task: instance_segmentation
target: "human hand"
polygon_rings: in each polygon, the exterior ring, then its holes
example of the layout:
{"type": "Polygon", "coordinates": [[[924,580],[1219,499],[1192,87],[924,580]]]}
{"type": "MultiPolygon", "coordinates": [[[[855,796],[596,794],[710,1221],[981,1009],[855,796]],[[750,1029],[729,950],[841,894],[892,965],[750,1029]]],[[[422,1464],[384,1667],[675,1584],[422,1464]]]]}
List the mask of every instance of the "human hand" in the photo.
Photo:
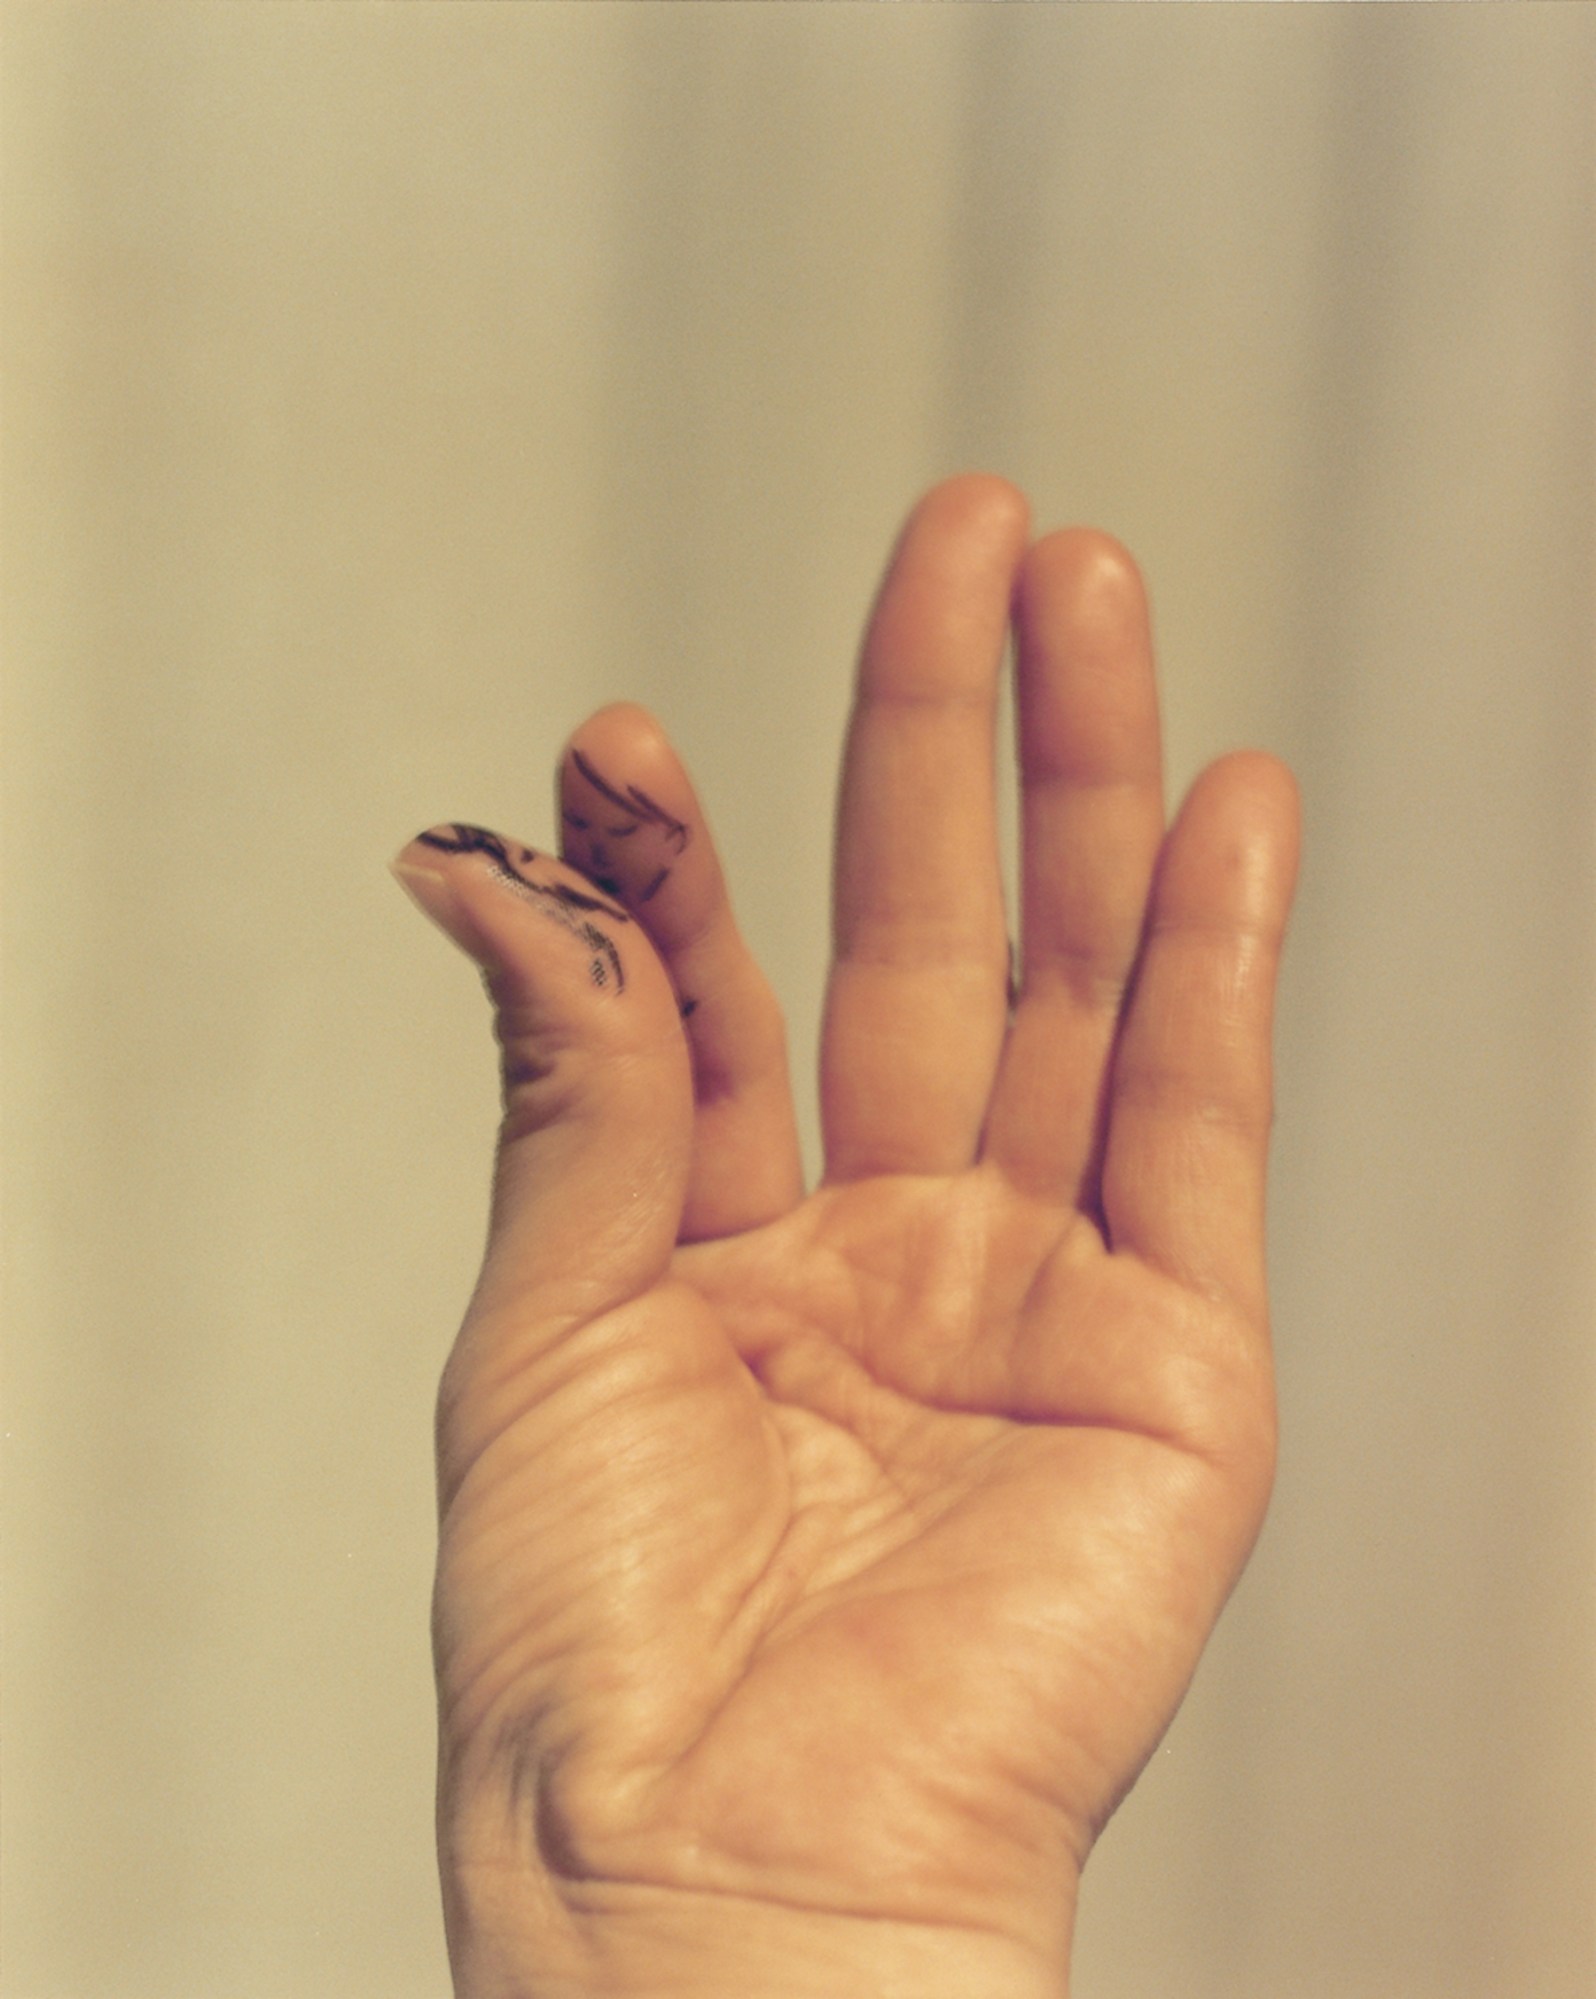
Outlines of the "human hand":
{"type": "Polygon", "coordinates": [[[439,1841],[456,1988],[464,1995],[1058,1995],[1065,1990],[1076,1881],[1094,1839],[1166,1728],[1262,1520],[1275,1442],[1262,1241],[1273,985],[1297,858],[1295,787],[1282,765],[1250,752],[1210,766],[1165,834],[1148,617],[1134,564],[1105,536],[1072,529],[1029,546],[1025,502],[1002,481],[969,476],[933,489],[910,517],[872,614],[844,763],[821,1083],[825,1178],[804,1195],[779,1009],[737,933],[703,811],[656,723],[634,706],[606,708],[579,728],[560,765],[565,864],[469,827],[424,834],[395,864],[417,899],[484,967],[503,1053],[506,1104],[485,1267],[443,1378],[438,1431],[441,1526],[434,1627],[440,1704],[439,1841]],[[993,790],[994,710],[1011,609],[1017,637],[1022,929],[1012,994],[993,790]]]}

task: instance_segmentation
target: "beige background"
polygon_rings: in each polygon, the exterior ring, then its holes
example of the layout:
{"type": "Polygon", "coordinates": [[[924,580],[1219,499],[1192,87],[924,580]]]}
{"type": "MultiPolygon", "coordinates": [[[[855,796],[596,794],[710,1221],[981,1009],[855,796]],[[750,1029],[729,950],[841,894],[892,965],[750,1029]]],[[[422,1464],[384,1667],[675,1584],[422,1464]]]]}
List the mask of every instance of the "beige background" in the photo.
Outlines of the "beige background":
{"type": "Polygon", "coordinates": [[[1088,1874],[1077,1999],[1589,1999],[1593,1955],[1593,1131],[1591,11],[1583,7],[59,5],[5,9],[7,1207],[4,1999],[420,1999],[446,1990],[430,1848],[429,1396],[478,1248],[495,1085],[477,984],[385,878],[384,861],[420,825],[462,815],[547,840],[550,756],[582,712],[624,692],[657,706],[696,765],[808,1076],[819,999],[831,773],[858,623],[901,509],[933,477],[977,465],[1025,484],[1044,526],[1086,517],[1125,536],[1150,573],[1166,670],[1173,780],[1237,740],[1278,748],[1303,775],[1310,849],[1285,1010],[1275,1240],[1286,1455],[1273,1521],[1185,1712],[1088,1874]]]}

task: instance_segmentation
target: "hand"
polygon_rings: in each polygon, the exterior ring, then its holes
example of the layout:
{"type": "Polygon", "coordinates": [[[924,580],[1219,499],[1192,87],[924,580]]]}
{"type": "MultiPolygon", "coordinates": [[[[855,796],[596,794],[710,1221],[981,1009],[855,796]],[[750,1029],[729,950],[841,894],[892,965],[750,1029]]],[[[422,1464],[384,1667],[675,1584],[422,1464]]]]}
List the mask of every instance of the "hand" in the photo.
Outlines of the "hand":
{"type": "Polygon", "coordinates": [[[579,729],[560,765],[564,863],[467,826],[422,835],[396,864],[419,900],[484,967],[503,1051],[506,1108],[485,1269],[444,1375],[439,1420],[441,1543],[434,1617],[442,1735],[438,1824],[457,1988],[467,1994],[1061,1994],[1077,1883],[1092,1842],[1165,1730],[1262,1520],[1275,1446],[1262,1239],[1273,985],[1296,861],[1295,787],[1274,759],[1241,753],[1205,770],[1166,834],[1147,610],[1132,560],[1104,535],[1068,530],[1029,546],[1025,502],[1002,481],[968,476],[932,490],[911,515],[872,613],[843,769],[821,1077],[825,1178],[805,1196],[778,1007],[737,933],[703,811],[656,723],[635,706],[606,708],[579,729]],[[1012,988],[993,789],[993,711],[1010,615],[1016,629],[1023,928],[1012,988]]]}

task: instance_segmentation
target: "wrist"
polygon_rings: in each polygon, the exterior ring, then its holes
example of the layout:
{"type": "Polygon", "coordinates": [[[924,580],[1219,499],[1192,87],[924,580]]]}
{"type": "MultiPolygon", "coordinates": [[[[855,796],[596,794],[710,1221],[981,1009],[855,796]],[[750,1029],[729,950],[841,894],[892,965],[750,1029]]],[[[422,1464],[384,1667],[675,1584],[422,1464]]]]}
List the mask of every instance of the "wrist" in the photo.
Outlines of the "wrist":
{"type": "Polygon", "coordinates": [[[445,1899],[456,1999],[1068,1999],[1068,1929],[1032,1943],[994,1932],[761,1903],[735,1896],[604,1882],[564,1881],[529,1892],[527,1882],[468,1883],[446,1883],[445,1899]]]}

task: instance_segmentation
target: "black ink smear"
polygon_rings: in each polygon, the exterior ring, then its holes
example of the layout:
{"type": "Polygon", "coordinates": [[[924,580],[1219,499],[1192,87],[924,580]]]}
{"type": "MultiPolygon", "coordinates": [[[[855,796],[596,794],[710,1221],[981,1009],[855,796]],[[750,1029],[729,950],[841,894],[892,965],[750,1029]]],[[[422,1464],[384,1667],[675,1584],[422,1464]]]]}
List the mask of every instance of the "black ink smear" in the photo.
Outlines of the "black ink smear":
{"type": "MultiPolygon", "coordinates": [[[[419,842],[449,853],[482,852],[494,862],[494,873],[505,886],[522,895],[578,938],[590,951],[589,972],[594,984],[603,988],[613,982],[616,992],[624,990],[625,978],[618,950],[608,935],[580,911],[600,914],[620,923],[631,923],[630,915],[616,904],[582,892],[562,882],[540,883],[521,873],[500,836],[487,829],[462,823],[452,823],[449,837],[430,831],[419,836],[419,842]]],[[[521,848],[523,859],[537,858],[533,849],[521,848]]]]}
{"type": "Polygon", "coordinates": [[[679,1016],[684,1020],[690,1017],[699,1005],[699,1001],[694,998],[683,999],[679,1004],[679,1016]]]}
{"type": "Polygon", "coordinates": [[[607,782],[581,752],[573,748],[571,752],[572,760],[581,774],[594,789],[634,819],[651,821],[663,829],[678,853],[682,852],[691,836],[689,827],[667,812],[639,787],[628,785],[624,793],[607,782]]]}
{"type": "MultiPolygon", "coordinates": [[[[451,825],[452,840],[430,831],[418,836],[421,843],[449,852],[484,852],[497,862],[500,868],[523,887],[542,897],[550,898],[569,908],[593,911],[620,922],[630,922],[631,918],[624,908],[600,898],[587,895],[565,883],[538,883],[521,874],[500,836],[486,829],[460,823],[451,825]]],[[[523,856],[537,858],[535,850],[522,848],[523,856]]]]}
{"type": "Polygon", "coordinates": [[[633,840],[646,824],[660,829],[672,854],[679,857],[690,840],[690,827],[670,814],[637,785],[627,785],[623,791],[604,777],[582,752],[573,748],[570,753],[571,761],[582,777],[603,799],[626,815],[622,822],[602,825],[602,836],[592,835],[590,821],[567,808],[563,813],[566,823],[590,835],[587,850],[579,865],[607,893],[631,901],[650,902],[668,880],[672,869],[669,864],[659,869],[640,893],[626,889],[617,877],[614,862],[603,840],[633,840]]]}
{"type": "Polygon", "coordinates": [[[618,953],[612,941],[592,924],[583,924],[580,934],[594,955],[590,958],[589,973],[593,985],[604,988],[612,975],[617,992],[624,989],[625,979],[618,953]]]}

